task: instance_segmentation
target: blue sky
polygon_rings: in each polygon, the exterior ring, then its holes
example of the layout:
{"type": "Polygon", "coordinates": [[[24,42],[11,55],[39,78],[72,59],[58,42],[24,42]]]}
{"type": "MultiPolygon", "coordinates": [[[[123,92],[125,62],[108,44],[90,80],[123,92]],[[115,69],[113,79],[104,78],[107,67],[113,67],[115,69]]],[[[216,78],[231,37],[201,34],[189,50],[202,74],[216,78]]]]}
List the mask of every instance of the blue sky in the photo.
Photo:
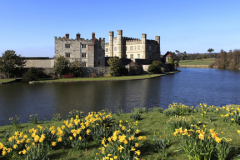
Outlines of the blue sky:
{"type": "Polygon", "coordinates": [[[96,38],[103,37],[108,43],[108,32],[113,30],[116,36],[117,30],[123,30],[123,36],[141,38],[141,33],[146,33],[148,39],[154,39],[157,35],[161,37],[161,53],[162,55],[169,51],[181,50],[181,52],[194,53],[205,53],[209,48],[213,48],[216,53],[222,49],[226,51],[240,49],[240,0],[149,0],[147,1],[137,0],[70,0],[0,0],[0,53],[4,53],[7,50],[15,50],[17,54],[27,57],[54,57],[54,36],[63,37],[66,33],[70,33],[70,38],[75,38],[78,31],[83,39],[91,39],[91,33],[95,32],[96,38]]]}

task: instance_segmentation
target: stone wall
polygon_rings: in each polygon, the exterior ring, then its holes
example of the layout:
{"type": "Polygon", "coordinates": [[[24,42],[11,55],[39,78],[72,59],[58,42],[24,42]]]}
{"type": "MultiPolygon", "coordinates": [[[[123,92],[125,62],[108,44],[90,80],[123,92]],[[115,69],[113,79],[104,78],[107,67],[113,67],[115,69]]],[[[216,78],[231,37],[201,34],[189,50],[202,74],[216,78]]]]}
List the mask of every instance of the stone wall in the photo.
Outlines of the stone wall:
{"type": "Polygon", "coordinates": [[[54,66],[54,60],[53,58],[51,59],[26,59],[26,63],[24,67],[25,68],[29,68],[33,67],[40,68],[53,68],[54,66]]]}

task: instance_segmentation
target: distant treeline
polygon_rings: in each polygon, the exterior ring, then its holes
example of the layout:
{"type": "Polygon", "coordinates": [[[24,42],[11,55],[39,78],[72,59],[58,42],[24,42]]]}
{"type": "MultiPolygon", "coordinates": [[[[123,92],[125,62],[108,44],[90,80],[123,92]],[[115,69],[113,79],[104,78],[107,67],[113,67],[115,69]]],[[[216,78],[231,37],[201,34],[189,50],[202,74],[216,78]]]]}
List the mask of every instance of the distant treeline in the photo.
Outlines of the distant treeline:
{"type": "Polygon", "coordinates": [[[239,70],[240,66],[240,50],[236,49],[235,50],[227,52],[223,50],[220,51],[220,53],[201,53],[188,54],[185,52],[181,53],[180,51],[176,50],[176,52],[175,52],[167,51],[172,54],[174,60],[197,60],[209,58],[215,58],[215,62],[214,62],[208,66],[211,68],[225,69],[238,70],[239,70]]]}
{"type": "Polygon", "coordinates": [[[212,58],[216,58],[216,57],[218,53],[201,53],[201,54],[199,53],[189,54],[185,52],[181,53],[182,52],[177,52],[177,54],[174,52],[169,51],[169,53],[171,53],[173,57],[173,59],[184,60],[194,60],[199,59],[197,60],[201,59],[212,58]]]}
{"type": "Polygon", "coordinates": [[[215,62],[208,66],[211,68],[214,67],[220,69],[226,69],[235,70],[239,70],[240,66],[240,50],[233,50],[233,51],[231,50],[228,52],[221,50],[220,53],[219,52],[215,58],[215,62]]]}

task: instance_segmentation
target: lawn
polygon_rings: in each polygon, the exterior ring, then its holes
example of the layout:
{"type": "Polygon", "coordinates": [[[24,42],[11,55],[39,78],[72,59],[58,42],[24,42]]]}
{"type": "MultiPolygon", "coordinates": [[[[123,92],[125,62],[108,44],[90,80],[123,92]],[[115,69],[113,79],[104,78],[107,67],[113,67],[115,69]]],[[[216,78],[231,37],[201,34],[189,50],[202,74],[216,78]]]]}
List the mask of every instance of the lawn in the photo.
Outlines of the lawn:
{"type": "Polygon", "coordinates": [[[215,59],[213,58],[206,58],[208,59],[194,60],[181,60],[179,61],[179,65],[209,65],[214,62],[215,62],[215,59]]]}
{"type": "Polygon", "coordinates": [[[16,79],[0,79],[0,83],[4,83],[9,82],[14,80],[16,79]]]}
{"type": "Polygon", "coordinates": [[[36,83],[41,82],[39,83],[54,82],[69,82],[86,81],[115,81],[128,80],[132,80],[145,79],[157,77],[162,76],[167,74],[176,73],[174,72],[168,72],[170,73],[160,74],[149,74],[132,76],[127,76],[111,77],[105,77],[89,78],[88,77],[82,78],[67,78],[51,79],[44,79],[36,82],[36,83]]]}
{"type": "MultiPolygon", "coordinates": [[[[153,141],[154,135],[157,140],[163,139],[163,137],[171,141],[166,148],[166,155],[165,159],[180,160],[188,159],[186,153],[180,147],[181,143],[179,137],[173,135],[174,131],[173,126],[177,129],[180,121],[189,124],[195,125],[201,128],[207,136],[207,130],[214,128],[221,138],[225,137],[229,142],[232,147],[227,159],[238,159],[237,157],[240,153],[240,136],[237,132],[240,128],[238,119],[232,120],[231,118],[231,114],[225,114],[228,113],[239,114],[240,107],[233,105],[226,107],[222,107],[204,106],[194,110],[192,110],[190,106],[181,106],[177,104],[176,106],[180,107],[184,114],[180,119],[184,119],[186,120],[180,120],[175,116],[166,116],[170,113],[176,113],[170,108],[167,113],[166,110],[162,113],[160,108],[155,108],[151,110],[144,109],[136,109],[131,113],[126,113],[118,112],[118,114],[114,114],[110,117],[102,119],[109,122],[108,128],[104,125],[103,133],[105,133],[115,127],[115,131],[119,130],[120,134],[124,133],[129,137],[128,133],[131,133],[132,129],[137,132],[137,128],[141,132],[135,135],[135,140],[145,136],[146,136],[146,140],[139,141],[139,147],[135,147],[136,149],[133,155],[137,155],[137,149],[142,153],[138,156],[140,159],[151,160],[164,159],[161,149],[155,150],[157,145],[153,141]],[[188,121],[192,116],[196,122],[188,121]],[[184,111],[184,108],[188,108],[187,112],[184,111]],[[141,116],[137,119],[137,114],[141,116]]],[[[51,159],[62,159],[66,160],[75,159],[81,159],[90,160],[95,159],[96,154],[103,152],[104,144],[107,149],[108,144],[113,143],[117,144],[118,140],[114,141],[112,137],[112,141],[106,140],[98,141],[99,143],[93,138],[89,138],[87,146],[80,149],[73,148],[72,146],[62,147],[68,142],[73,143],[69,135],[71,135],[70,128],[75,130],[77,125],[69,126],[70,118],[67,123],[63,121],[52,121],[40,122],[34,125],[33,123],[22,124],[17,128],[12,125],[4,126],[0,126],[0,140],[3,144],[10,143],[6,140],[14,134],[16,135],[20,135],[15,133],[16,130],[21,131],[31,139],[30,145],[34,140],[29,132],[30,129],[34,128],[40,130],[41,127],[49,128],[54,125],[57,132],[53,134],[61,135],[61,129],[64,130],[63,137],[64,140],[57,142],[57,146],[54,146],[46,155],[51,159]],[[61,126],[58,130],[57,126],[61,126]],[[68,136],[64,139],[67,134],[68,136]]],[[[94,127],[102,124],[93,122],[95,118],[87,118],[81,119],[78,125],[80,126],[84,125],[84,123],[80,125],[81,121],[85,122],[85,125],[92,131],[90,135],[94,133],[94,127]],[[89,121],[87,120],[92,121],[89,126],[86,122],[89,121]]],[[[12,158],[11,152],[7,159],[18,159],[19,154],[12,158]]],[[[214,139],[209,137],[205,137],[204,143],[209,139],[213,139],[215,144],[216,143],[214,139]]],[[[111,150],[104,149],[104,154],[110,153],[111,150]]],[[[129,140],[127,144],[121,144],[126,148],[131,140],[129,140]]],[[[105,113],[105,115],[111,115],[111,112],[104,112],[99,113],[105,113]]],[[[117,150],[121,150],[120,144],[116,149],[117,150]]],[[[107,140],[112,134],[105,137],[107,140]]],[[[41,144],[41,142],[36,142],[36,144],[41,144]]],[[[76,123],[75,118],[72,122],[76,123]]],[[[117,151],[120,155],[122,152],[117,151]]],[[[42,134],[40,131],[36,133],[42,134]]],[[[98,132],[99,136],[102,132],[98,132]]],[[[0,159],[4,157],[0,155],[0,159]]],[[[22,154],[20,157],[24,158],[22,154]]],[[[87,115],[93,114],[92,112],[87,115]]],[[[71,112],[70,115],[74,115],[71,112]]],[[[1,144],[0,146],[0,152],[1,150],[1,144]]],[[[27,153],[25,156],[31,153],[27,153]]],[[[120,140],[120,135],[119,136],[119,142],[120,140]]],[[[182,129],[184,130],[184,125],[182,129]]],[[[123,150],[124,154],[125,150],[123,150]]]]}

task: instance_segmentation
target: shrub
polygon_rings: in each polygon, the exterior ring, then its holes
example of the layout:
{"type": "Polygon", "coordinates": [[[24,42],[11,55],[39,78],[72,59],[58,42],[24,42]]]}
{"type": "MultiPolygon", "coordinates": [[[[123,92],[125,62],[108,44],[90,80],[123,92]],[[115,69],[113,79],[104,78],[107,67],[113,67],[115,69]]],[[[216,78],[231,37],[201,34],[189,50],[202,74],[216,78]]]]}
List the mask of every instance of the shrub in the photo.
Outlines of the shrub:
{"type": "Polygon", "coordinates": [[[143,70],[142,66],[140,65],[138,65],[133,62],[132,61],[129,65],[129,74],[132,75],[138,75],[142,74],[143,70]]]}
{"type": "Polygon", "coordinates": [[[83,67],[85,63],[81,62],[77,60],[73,61],[75,62],[70,63],[69,70],[72,75],[74,75],[74,77],[79,77],[83,75],[82,67],[83,67]]]}
{"type": "Polygon", "coordinates": [[[39,78],[41,75],[42,73],[39,71],[40,70],[34,67],[31,67],[28,71],[28,72],[23,75],[23,79],[22,80],[26,82],[32,81],[36,81],[40,79],[39,78]]]}
{"type": "Polygon", "coordinates": [[[161,62],[156,60],[152,62],[153,63],[149,65],[148,70],[149,73],[161,73],[162,72],[161,69],[161,62]]]}

